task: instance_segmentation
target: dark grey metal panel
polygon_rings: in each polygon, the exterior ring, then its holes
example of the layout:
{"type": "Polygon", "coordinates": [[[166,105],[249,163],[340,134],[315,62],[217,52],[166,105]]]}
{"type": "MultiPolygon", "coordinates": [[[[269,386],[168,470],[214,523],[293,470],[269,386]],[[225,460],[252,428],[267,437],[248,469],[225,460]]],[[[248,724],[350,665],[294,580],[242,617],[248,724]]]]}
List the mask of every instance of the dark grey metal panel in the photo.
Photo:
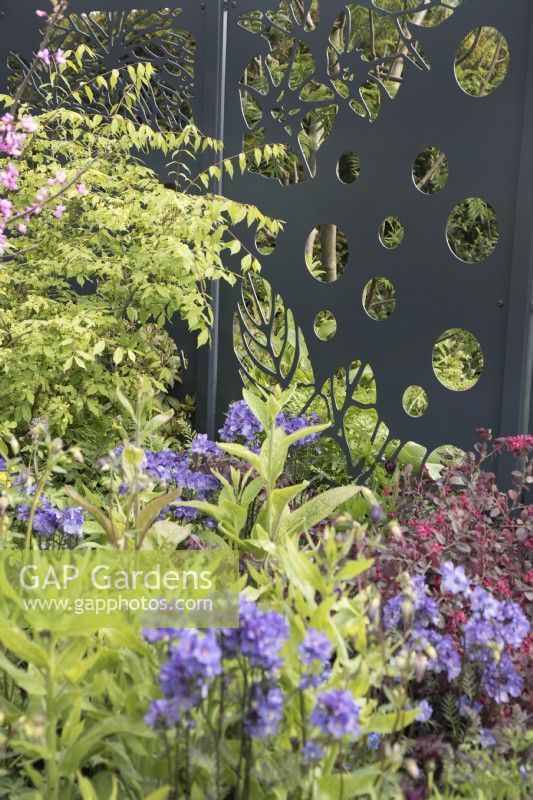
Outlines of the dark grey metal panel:
{"type": "MultiPolygon", "coordinates": [[[[395,438],[422,443],[429,451],[445,442],[469,447],[478,425],[500,430],[508,325],[512,313],[511,328],[526,325],[525,301],[511,307],[510,284],[515,224],[522,233],[521,253],[530,246],[531,234],[526,212],[516,221],[516,194],[522,141],[531,9],[529,0],[516,0],[511,6],[502,0],[465,0],[450,19],[434,30],[421,30],[419,36],[431,63],[431,71],[410,70],[395,101],[386,104],[375,123],[357,117],[345,104],[340,110],[333,131],[318,153],[317,177],[287,188],[252,172],[223,186],[226,193],[241,200],[258,203],[263,211],[287,221],[274,255],[263,259],[264,275],[291,308],[306,337],[318,387],[338,368],[358,359],[372,366],[377,381],[379,413],[395,438]],[[484,99],[467,96],[456,83],[453,66],[455,50],[465,35],[479,25],[493,26],[505,35],[512,53],[507,78],[496,91],[484,99]],[[481,264],[463,264],[449,251],[445,233],[448,216],[455,205],[469,196],[483,197],[494,207],[500,222],[500,241],[493,255],[481,264]],[[481,342],[485,359],[484,371],[476,387],[466,392],[452,392],[443,387],[432,372],[432,345],[445,330],[455,327],[467,329],[481,342]],[[346,232],[352,255],[344,275],[334,284],[323,284],[311,278],[303,258],[305,238],[316,224],[334,221],[346,232]],[[431,145],[440,147],[448,156],[451,173],[445,189],[430,198],[417,191],[411,180],[411,166],[418,152],[431,145]],[[377,322],[363,312],[361,297],[365,282],[374,276],[387,276],[396,286],[397,307],[390,319],[377,322]],[[405,242],[395,251],[386,251],[377,240],[378,223],[388,215],[399,215],[406,228],[405,242]],[[411,383],[427,389],[430,409],[422,418],[409,418],[402,407],[402,394],[411,383]],[[343,185],[335,175],[338,156],[352,149],[361,158],[361,175],[354,184],[343,185]],[[320,342],[313,334],[313,316],[324,307],[334,312],[339,330],[331,342],[320,342]]],[[[259,38],[238,25],[236,17],[251,9],[271,10],[279,7],[277,2],[242,0],[229,13],[225,142],[227,154],[240,150],[244,130],[238,88],[244,68],[258,52],[259,38]]],[[[225,289],[221,333],[221,373],[225,378],[219,394],[219,408],[237,395],[236,366],[229,349],[232,310],[238,298],[225,289]]],[[[325,74],[327,35],[343,4],[322,2],[320,28],[305,38],[325,74]]],[[[512,394],[523,383],[524,358],[508,364],[507,381],[512,394]]],[[[508,411],[506,423],[510,431],[520,425],[516,410],[508,411]]],[[[522,292],[529,268],[527,260],[516,280],[522,292]]],[[[529,161],[524,165],[526,186],[530,187],[533,169],[529,161]]],[[[358,3],[370,8],[370,0],[358,3]]]]}

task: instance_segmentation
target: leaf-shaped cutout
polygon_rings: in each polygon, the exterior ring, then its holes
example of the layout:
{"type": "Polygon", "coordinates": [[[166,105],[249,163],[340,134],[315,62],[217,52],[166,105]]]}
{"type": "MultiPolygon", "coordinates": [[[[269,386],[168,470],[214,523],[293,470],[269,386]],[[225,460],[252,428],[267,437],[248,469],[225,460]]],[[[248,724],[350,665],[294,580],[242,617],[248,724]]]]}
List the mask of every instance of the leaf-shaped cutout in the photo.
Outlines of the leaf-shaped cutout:
{"type": "Polygon", "coordinates": [[[413,37],[408,27],[409,16],[387,13],[357,4],[348,4],[335,22],[329,39],[328,58],[328,71],[334,87],[340,96],[350,101],[350,105],[355,112],[371,121],[378,117],[381,106],[381,90],[390,98],[395,98],[403,80],[406,61],[410,60],[420,68],[429,66],[420,45],[413,37]]]}
{"type": "MultiPolygon", "coordinates": [[[[248,64],[241,79],[241,109],[248,129],[253,135],[246,136],[245,149],[253,149],[264,144],[282,143],[297,155],[280,164],[259,165],[255,170],[269,178],[278,178],[284,186],[314,177],[316,173],[316,154],[330,133],[338,111],[332,88],[317,80],[315,59],[309,46],[298,37],[287,35],[289,28],[298,30],[298,22],[292,13],[291,6],[285,4],[278,17],[272,14],[262,21],[261,34],[270,43],[269,52],[255,57],[248,64]]],[[[257,33],[258,16],[248,17],[250,32],[257,33]]]]}
{"type": "Polygon", "coordinates": [[[314,385],[314,376],[303,334],[279,295],[275,295],[267,281],[254,274],[247,276],[234,320],[234,342],[242,379],[247,386],[259,386],[268,391],[279,385],[284,388],[291,386],[296,388],[295,396],[299,401],[298,413],[315,413],[331,426],[321,440],[321,457],[319,465],[310,464],[310,468],[324,481],[338,482],[347,473],[360,482],[367,481],[377,464],[387,461],[412,464],[416,469],[422,464],[426,453],[425,447],[412,442],[403,443],[392,435],[379,413],[376,379],[371,366],[358,360],[336,370],[320,389],[314,385]],[[324,470],[324,463],[329,464],[331,475],[324,470]]]}
{"type": "MultiPolygon", "coordinates": [[[[138,100],[130,109],[122,104],[122,113],[157,130],[179,130],[192,119],[191,101],[194,92],[196,43],[192,35],[180,27],[181,7],[175,6],[153,10],[133,9],[128,11],[90,12],[79,14],[68,14],[57,21],[49,46],[51,50],[69,50],[85,44],[93,54],[93,58],[84,58],[84,69],[77,74],[69,74],[69,82],[57,74],[53,86],[50,82],[51,69],[41,62],[33,71],[25,98],[39,107],[44,97],[49,107],[78,107],[72,93],[86,86],[91,91],[91,99],[84,97],[83,108],[108,117],[111,108],[123,99],[124,94],[131,81],[125,66],[151,63],[157,72],[149,85],[141,87],[138,100]],[[108,76],[112,69],[118,69],[117,83],[111,88],[110,83],[99,85],[96,81],[97,76],[108,76]]],[[[18,86],[24,73],[28,73],[29,65],[17,55],[13,63],[10,84],[18,86]]]]}
{"type": "Polygon", "coordinates": [[[285,388],[296,383],[307,387],[307,394],[310,395],[314,378],[302,332],[295,324],[292,312],[286,308],[282,300],[278,295],[274,295],[268,282],[256,275],[248,275],[243,284],[242,297],[235,314],[234,335],[234,347],[240,366],[241,375],[246,385],[259,385],[267,389],[278,385],[285,388]]]}

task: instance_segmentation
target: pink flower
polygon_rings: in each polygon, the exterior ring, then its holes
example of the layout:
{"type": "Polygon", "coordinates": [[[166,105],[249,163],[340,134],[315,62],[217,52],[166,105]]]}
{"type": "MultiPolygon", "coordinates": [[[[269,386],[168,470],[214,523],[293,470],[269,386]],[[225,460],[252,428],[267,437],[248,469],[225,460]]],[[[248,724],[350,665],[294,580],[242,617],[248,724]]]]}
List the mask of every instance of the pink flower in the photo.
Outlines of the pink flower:
{"type": "Polygon", "coordinates": [[[54,217],[60,219],[63,215],[66,210],[66,206],[64,205],[59,204],[54,207],[53,213],[54,217]]]}
{"type": "Polygon", "coordinates": [[[8,241],[6,236],[0,233],[0,256],[5,250],[7,245],[7,241],[8,241]]]}
{"type": "Polygon", "coordinates": [[[46,19],[48,17],[48,13],[45,11],[40,9],[35,11],[36,16],[37,16],[40,18],[46,19]]]}
{"type": "Polygon", "coordinates": [[[66,64],[66,59],[64,55],[64,51],[60,48],[58,48],[53,57],[55,61],[58,65],[62,65],[66,64]]]}
{"type": "Polygon", "coordinates": [[[423,538],[429,538],[433,536],[435,532],[429,523],[414,523],[414,527],[418,534],[423,538]]]}
{"type": "Polygon", "coordinates": [[[37,131],[39,127],[37,121],[32,117],[26,117],[20,120],[21,124],[24,131],[28,133],[33,133],[37,131]]]}
{"type": "Polygon", "coordinates": [[[40,202],[44,201],[47,197],[48,193],[48,189],[45,187],[43,187],[37,192],[36,196],[36,200],[40,202]]]}
{"type": "Polygon", "coordinates": [[[11,201],[5,198],[0,198],[0,214],[6,221],[10,218],[12,211],[13,205],[11,201]]]}
{"type": "Polygon", "coordinates": [[[58,170],[55,176],[55,180],[58,184],[62,184],[66,181],[67,177],[66,173],[62,170],[58,170]]]}
{"type": "Polygon", "coordinates": [[[51,62],[50,57],[50,52],[48,48],[40,49],[37,53],[37,57],[45,64],[49,66],[51,62]]]}
{"type": "Polygon", "coordinates": [[[19,233],[24,234],[27,232],[27,225],[23,223],[18,223],[17,226],[16,226],[19,233]]]}
{"type": "Polygon", "coordinates": [[[508,451],[515,453],[525,452],[533,448],[533,435],[518,435],[516,436],[512,436],[506,437],[505,441],[508,451]]]}
{"type": "Polygon", "coordinates": [[[85,196],[88,192],[85,183],[84,184],[83,182],[76,185],[76,189],[79,195],[81,196],[85,196]]]}
{"type": "Polygon", "coordinates": [[[16,191],[18,188],[18,179],[19,173],[17,169],[13,164],[9,163],[0,173],[0,179],[5,189],[16,191]]]}

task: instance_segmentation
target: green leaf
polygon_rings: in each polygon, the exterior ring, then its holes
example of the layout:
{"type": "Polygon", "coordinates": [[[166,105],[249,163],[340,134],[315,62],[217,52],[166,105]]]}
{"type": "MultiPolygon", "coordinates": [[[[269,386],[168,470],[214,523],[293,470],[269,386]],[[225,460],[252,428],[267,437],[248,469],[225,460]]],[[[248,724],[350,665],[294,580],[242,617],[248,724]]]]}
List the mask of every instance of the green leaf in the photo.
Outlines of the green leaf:
{"type": "Polygon", "coordinates": [[[350,581],[367,571],[371,568],[374,562],[374,559],[356,559],[358,560],[349,561],[340,571],[337,575],[337,580],[350,581]]]}
{"type": "Polygon", "coordinates": [[[99,799],[90,781],[79,772],[77,774],[77,781],[81,796],[82,800],[99,800],[99,799]]]}
{"type": "Polygon", "coordinates": [[[174,415],[175,411],[171,409],[166,412],[159,414],[155,415],[152,419],[148,420],[143,430],[144,436],[147,437],[155,432],[159,428],[167,424],[174,415]]]}
{"type": "Polygon", "coordinates": [[[399,731],[406,727],[414,722],[419,712],[418,708],[411,710],[403,710],[399,712],[374,713],[368,722],[363,726],[364,733],[374,732],[384,734],[388,734],[399,731]]]}
{"type": "Polygon", "coordinates": [[[95,724],[90,731],[65,751],[59,762],[59,773],[66,776],[78,770],[85,762],[89,754],[95,750],[107,736],[121,734],[149,738],[153,736],[152,732],[144,724],[135,722],[125,717],[114,718],[110,717],[95,724]]]}
{"type": "Polygon", "coordinates": [[[370,766],[368,767],[363,767],[354,772],[346,774],[336,774],[325,776],[319,779],[318,784],[320,792],[320,800],[339,800],[339,798],[345,798],[345,800],[366,795],[371,795],[380,775],[381,771],[379,766],[370,766]]]}
{"type": "Polygon", "coordinates": [[[260,456],[252,452],[242,445],[233,443],[219,443],[218,445],[220,449],[237,458],[250,464],[261,474],[263,466],[260,456]]]}
{"type": "Polygon", "coordinates": [[[29,695],[44,696],[46,693],[44,680],[40,674],[31,674],[24,670],[15,667],[9,659],[2,653],[0,653],[0,667],[12,678],[15,683],[29,695]]]}
{"type": "MultiPolygon", "coordinates": [[[[119,387],[117,387],[116,392],[117,399],[129,415],[134,422],[136,421],[136,415],[132,405],[128,399],[123,393],[119,387]]],[[[96,351],[96,345],[95,348],[96,351]]]]}
{"type": "Polygon", "coordinates": [[[182,494],[181,487],[176,489],[155,498],[146,504],[139,513],[137,522],[138,528],[144,535],[159,515],[165,506],[169,505],[177,500],[182,494]]]}
{"type": "Polygon", "coordinates": [[[0,640],[4,646],[20,659],[31,663],[38,667],[45,668],[48,664],[48,658],[45,650],[21,632],[13,628],[14,629],[4,629],[0,631],[0,640]]]}
{"type": "Polygon", "coordinates": [[[145,800],[166,800],[169,796],[171,787],[161,787],[146,797],[145,800]]]}
{"type": "Polygon", "coordinates": [[[149,530],[144,545],[144,549],[156,549],[160,551],[167,550],[175,550],[179,544],[189,537],[192,531],[192,525],[181,525],[171,520],[157,520],[149,530]]]}
{"type": "Polygon", "coordinates": [[[262,400],[254,393],[247,389],[243,389],[243,397],[247,405],[260,423],[265,431],[268,431],[270,427],[270,417],[267,403],[262,400]]]}
{"type": "Polygon", "coordinates": [[[306,427],[298,430],[291,434],[287,436],[288,442],[289,447],[295,443],[303,438],[316,433],[320,433],[326,430],[331,427],[331,423],[323,423],[315,425],[306,427]]]}
{"type": "Polygon", "coordinates": [[[343,503],[347,501],[359,491],[359,487],[353,486],[347,486],[345,487],[337,487],[326,491],[304,503],[301,507],[291,513],[285,524],[287,535],[291,537],[294,535],[299,534],[309,529],[330,517],[337,508],[343,503]]]}

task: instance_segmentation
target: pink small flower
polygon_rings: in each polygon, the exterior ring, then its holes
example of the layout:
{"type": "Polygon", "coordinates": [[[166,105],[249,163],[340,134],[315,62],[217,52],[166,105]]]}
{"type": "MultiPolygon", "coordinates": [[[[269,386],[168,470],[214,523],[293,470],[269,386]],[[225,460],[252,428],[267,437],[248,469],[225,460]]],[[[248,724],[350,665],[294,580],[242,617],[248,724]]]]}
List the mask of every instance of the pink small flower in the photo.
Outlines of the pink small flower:
{"type": "Polygon", "coordinates": [[[10,218],[12,211],[13,205],[11,201],[5,198],[0,198],[0,216],[4,218],[6,221],[10,218]]]}
{"type": "Polygon", "coordinates": [[[21,120],[21,125],[24,131],[28,133],[33,133],[37,131],[39,127],[37,122],[34,118],[30,117],[26,117],[21,120]]]}
{"type": "Polygon", "coordinates": [[[46,11],[38,9],[38,10],[35,11],[36,16],[37,16],[40,18],[46,19],[48,17],[48,13],[46,11]]]}
{"type": "Polygon", "coordinates": [[[3,234],[0,233],[0,256],[4,252],[7,246],[7,237],[3,234]]]}
{"type": "Polygon", "coordinates": [[[54,207],[53,213],[54,217],[60,219],[63,215],[66,210],[66,206],[64,205],[59,204],[54,207]]]}
{"type": "Polygon", "coordinates": [[[434,535],[434,531],[432,527],[429,523],[414,523],[414,527],[418,534],[423,538],[428,538],[434,535]]]}
{"type": "Polygon", "coordinates": [[[48,189],[45,187],[43,187],[37,192],[36,196],[36,200],[40,202],[44,201],[47,197],[48,193],[48,189]]]}
{"type": "Polygon", "coordinates": [[[516,436],[510,436],[505,439],[505,443],[509,452],[516,453],[527,452],[528,450],[533,449],[533,435],[518,435],[516,436]]]}
{"type": "Polygon", "coordinates": [[[27,231],[27,225],[23,223],[18,223],[16,227],[19,233],[21,234],[25,234],[27,231]]]}
{"type": "Polygon", "coordinates": [[[55,176],[55,180],[58,184],[62,184],[66,182],[67,177],[66,173],[62,170],[58,170],[55,176]]]}
{"type": "Polygon", "coordinates": [[[45,64],[49,66],[51,62],[50,56],[50,52],[48,48],[40,49],[37,53],[37,57],[45,64]]]}
{"type": "Polygon", "coordinates": [[[87,195],[88,191],[85,184],[83,182],[76,185],[76,189],[79,195],[83,196],[87,195]]]}
{"type": "Polygon", "coordinates": [[[17,169],[13,164],[9,163],[0,173],[0,179],[5,189],[16,191],[18,188],[18,179],[19,173],[17,169]]]}
{"type": "Polygon", "coordinates": [[[64,51],[60,48],[58,48],[53,57],[55,61],[58,65],[62,65],[66,64],[66,59],[64,55],[64,51]]]}

